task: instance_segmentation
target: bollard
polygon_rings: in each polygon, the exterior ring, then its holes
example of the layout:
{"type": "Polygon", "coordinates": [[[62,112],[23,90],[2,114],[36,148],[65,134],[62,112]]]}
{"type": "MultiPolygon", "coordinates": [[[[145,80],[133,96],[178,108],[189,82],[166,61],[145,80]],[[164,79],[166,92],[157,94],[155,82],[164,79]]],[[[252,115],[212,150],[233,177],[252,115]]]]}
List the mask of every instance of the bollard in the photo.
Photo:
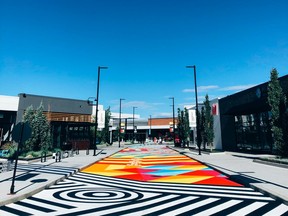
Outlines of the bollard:
{"type": "Polygon", "coordinates": [[[77,148],[76,151],[76,155],[79,155],[79,148],[77,148]]]}
{"type": "Polygon", "coordinates": [[[46,158],[47,156],[46,152],[42,152],[41,155],[41,163],[44,162],[46,162],[46,158]],[[44,160],[43,157],[43,153],[44,155],[44,160]]]}
{"type": "Polygon", "coordinates": [[[59,150],[56,154],[56,162],[61,162],[61,152],[59,150]]]}
{"type": "Polygon", "coordinates": [[[74,151],[75,150],[71,149],[70,157],[73,157],[74,155],[74,151]]]}
{"type": "Polygon", "coordinates": [[[13,165],[11,160],[8,160],[7,163],[7,171],[11,171],[13,169],[12,166],[13,165]]]}
{"type": "Polygon", "coordinates": [[[86,153],[86,155],[89,155],[89,148],[87,148],[86,153]]]}
{"type": "Polygon", "coordinates": [[[63,153],[62,159],[63,158],[68,158],[69,157],[69,153],[66,149],[63,153]]]}

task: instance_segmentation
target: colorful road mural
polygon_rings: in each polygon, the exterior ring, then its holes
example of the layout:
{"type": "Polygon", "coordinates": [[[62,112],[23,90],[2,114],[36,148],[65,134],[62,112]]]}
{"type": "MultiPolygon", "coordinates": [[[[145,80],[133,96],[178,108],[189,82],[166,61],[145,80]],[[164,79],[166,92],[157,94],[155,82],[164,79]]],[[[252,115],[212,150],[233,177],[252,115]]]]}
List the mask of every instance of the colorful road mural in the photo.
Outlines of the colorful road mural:
{"type": "Polygon", "coordinates": [[[135,145],[130,147],[126,148],[111,156],[99,161],[83,170],[82,172],[125,179],[150,182],[184,183],[188,184],[207,185],[236,186],[241,188],[242,185],[230,180],[227,176],[201,163],[166,146],[160,145],[149,145],[145,146],[135,145]]]}

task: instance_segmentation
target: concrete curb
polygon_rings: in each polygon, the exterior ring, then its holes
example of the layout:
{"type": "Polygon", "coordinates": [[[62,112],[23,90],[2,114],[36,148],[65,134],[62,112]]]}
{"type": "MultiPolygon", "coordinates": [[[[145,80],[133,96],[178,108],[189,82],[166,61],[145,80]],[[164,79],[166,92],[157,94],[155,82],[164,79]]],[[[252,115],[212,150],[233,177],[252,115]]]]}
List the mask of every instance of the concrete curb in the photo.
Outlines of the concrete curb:
{"type": "Polygon", "coordinates": [[[288,164],[285,164],[275,163],[271,161],[267,161],[258,159],[254,159],[253,162],[264,164],[274,166],[288,169],[288,164]]]}
{"type": "Polygon", "coordinates": [[[264,194],[271,197],[272,198],[276,200],[278,200],[282,202],[287,205],[288,205],[288,195],[286,196],[285,196],[282,194],[277,192],[277,189],[279,190],[279,187],[275,188],[276,186],[266,183],[254,183],[250,184],[251,188],[264,194]]]}

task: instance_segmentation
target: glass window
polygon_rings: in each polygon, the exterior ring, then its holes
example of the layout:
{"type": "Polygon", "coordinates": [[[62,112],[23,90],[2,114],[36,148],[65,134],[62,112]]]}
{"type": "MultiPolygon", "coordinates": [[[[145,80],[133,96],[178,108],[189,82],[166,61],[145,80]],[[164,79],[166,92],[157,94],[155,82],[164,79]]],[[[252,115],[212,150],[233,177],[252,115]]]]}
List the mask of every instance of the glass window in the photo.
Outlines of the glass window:
{"type": "Polygon", "coordinates": [[[271,151],[272,141],[272,135],[271,130],[269,112],[259,113],[251,114],[247,115],[235,116],[235,130],[237,147],[239,150],[248,151],[253,150],[251,151],[267,152],[271,151]]]}

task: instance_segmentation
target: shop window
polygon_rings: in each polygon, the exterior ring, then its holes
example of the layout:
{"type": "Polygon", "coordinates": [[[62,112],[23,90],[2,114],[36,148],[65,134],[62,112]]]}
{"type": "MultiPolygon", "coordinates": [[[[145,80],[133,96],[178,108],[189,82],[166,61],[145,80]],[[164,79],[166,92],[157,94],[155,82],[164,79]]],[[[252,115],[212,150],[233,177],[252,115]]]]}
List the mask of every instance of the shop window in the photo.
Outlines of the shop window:
{"type": "Polygon", "coordinates": [[[269,112],[264,112],[262,113],[251,114],[247,115],[235,116],[235,129],[237,148],[241,150],[265,151],[270,151],[272,144],[272,137],[270,123],[269,112]]]}

